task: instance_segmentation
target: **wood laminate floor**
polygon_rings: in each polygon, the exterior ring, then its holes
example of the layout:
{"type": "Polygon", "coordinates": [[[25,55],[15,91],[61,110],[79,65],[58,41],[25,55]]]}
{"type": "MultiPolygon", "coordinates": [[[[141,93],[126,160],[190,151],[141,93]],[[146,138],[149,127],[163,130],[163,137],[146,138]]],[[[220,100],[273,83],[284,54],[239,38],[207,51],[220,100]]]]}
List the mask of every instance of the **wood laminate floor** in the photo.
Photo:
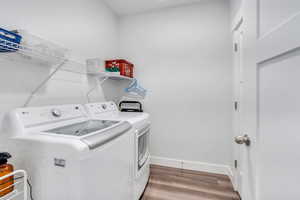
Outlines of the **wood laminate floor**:
{"type": "Polygon", "coordinates": [[[153,165],[152,164],[150,179],[143,196],[142,195],[141,200],[239,200],[238,193],[234,192],[233,187],[228,176],[222,175],[200,172],[188,170],[184,170],[153,165]]]}

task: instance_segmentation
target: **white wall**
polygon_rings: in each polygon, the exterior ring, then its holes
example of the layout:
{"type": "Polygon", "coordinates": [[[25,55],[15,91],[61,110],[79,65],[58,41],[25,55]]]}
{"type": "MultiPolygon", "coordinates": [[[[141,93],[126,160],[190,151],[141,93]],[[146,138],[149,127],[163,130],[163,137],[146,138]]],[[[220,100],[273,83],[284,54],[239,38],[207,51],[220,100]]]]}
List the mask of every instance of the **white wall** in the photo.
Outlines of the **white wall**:
{"type": "Polygon", "coordinates": [[[207,0],[197,4],[169,9],[121,18],[120,31],[121,56],[127,58],[136,64],[137,76],[142,80],[142,84],[149,90],[149,96],[145,103],[146,111],[151,113],[153,123],[151,143],[151,153],[155,156],[177,159],[229,165],[232,158],[232,113],[233,109],[232,98],[232,83],[231,46],[229,3],[222,0],[207,0]]]}
{"type": "Polygon", "coordinates": [[[108,6],[101,0],[91,0],[87,1],[83,0],[67,0],[61,1],[57,0],[45,1],[34,0],[20,1],[13,0],[9,1],[5,1],[2,6],[9,9],[3,9],[0,14],[1,18],[0,19],[1,26],[7,26],[19,29],[25,29],[44,38],[54,41],[72,50],[72,53],[81,58],[94,57],[113,57],[117,52],[116,44],[118,44],[117,37],[118,32],[117,31],[118,19],[108,6]],[[13,8],[14,13],[8,8],[13,8]]]}
{"type": "MultiPolygon", "coordinates": [[[[24,29],[43,38],[56,42],[61,45],[70,49],[72,57],[77,60],[82,61],[87,58],[99,57],[105,59],[112,58],[116,56],[118,52],[118,17],[100,0],[66,0],[62,1],[58,0],[44,1],[35,0],[19,1],[14,0],[2,2],[2,10],[0,14],[0,21],[1,27],[5,27],[17,29],[24,29]]],[[[13,108],[23,106],[30,93],[47,77],[52,69],[48,67],[29,64],[21,62],[12,62],[0,59],[0,114],[13,108]]],[[[86,94],[90,87],[94,87],[94,81],[85,75],[63,71],[59,71],[38,93],[29,104],[31,106],[56,104],[86,103],[86,94]]],[[[101,90],[97,90],[92,96],[94,101],[103,101],[103,95],[101,90]]],[[[75,68],[80,66],[71,66],[75,68]]]]}
{"type": "MultiPolygon", "coordinates": [[[[14,8],[12,14],[11,9],[5,9],[0,12],[0,24],[5,27],[28,30],[32,33],[55,42],[71,50],[71,57],[84,63],[84,59],[98,57],[105,59],[115,57],[118,51],[117,47],[118,41],[118,19],[106,5],[102,1],[96,0],[85,1],[83,0],[69,0],[61,1],[57,0],[47,1],[30,0],[28,1],[6,1],[4,4],[6,8],[14,8]]],[[[0,111],[5,111],[17,106],[22,106],[24,102],[24,98],[50,73],[48,69],[34,65],[28,66],[23,63],[10,63],[6,61],[0,61],[1,66],[0,71],[1,76],[0,83],[0,93],[1,97],[0,102],[1,106],[0,111]]],[[[85,76],[78,74],[64,72],[60,72],[47,86],[41,93],[41,96],[45,96],[52,99],[42,99],[36,104],[75,103],[83,103],[88,83],[85,76]]]]}

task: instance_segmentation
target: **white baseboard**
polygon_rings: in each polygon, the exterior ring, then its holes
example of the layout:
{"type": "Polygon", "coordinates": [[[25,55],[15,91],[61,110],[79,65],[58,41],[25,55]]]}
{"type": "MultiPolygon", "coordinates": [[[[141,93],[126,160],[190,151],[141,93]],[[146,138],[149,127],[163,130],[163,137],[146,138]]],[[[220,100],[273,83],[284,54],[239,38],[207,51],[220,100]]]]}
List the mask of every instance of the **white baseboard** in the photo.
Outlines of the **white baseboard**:
{"type": "Polygon", "coordinates": [[[167,158],[154,156],[151,156],[151,164],[153,164],[163,166],[176,168],[183,169],[199,171],[204,172],[219,174],[228,175],[232,183],[234,183],[233,172],[230,166],[224,165],[207,163],[194,161],[190,161],[174,159],[167,158]]]}
{"type": "Polygon", "coordinates": [[[151,157],[151,162],[150,162],[151,164],[163,166],[168,167],[177,168],[182,169],[183,168],[182,161],[180,160],[173,159],[160,157],[152,156],[151,157]]]}

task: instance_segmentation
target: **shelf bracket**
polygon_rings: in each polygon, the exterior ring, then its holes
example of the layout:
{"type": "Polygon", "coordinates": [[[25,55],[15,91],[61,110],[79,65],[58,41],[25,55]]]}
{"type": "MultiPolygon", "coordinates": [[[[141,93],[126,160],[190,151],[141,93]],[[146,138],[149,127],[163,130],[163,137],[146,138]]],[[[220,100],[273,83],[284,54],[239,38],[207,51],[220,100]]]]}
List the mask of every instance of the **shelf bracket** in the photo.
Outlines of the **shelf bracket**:
{"type": "Polygon", "coordinates": [[[58,70],[60,70],[65,63],[68,62],[68,59],[63,60],[59,65],[58,63],[58,65],[52,73],[50,73],[50,74],[45,80],[40,83],[42,84],[39,84],[37,88],[31,92],[30,96],[28,97],[24,105],[23,106],[23,107],[27,107],[34,96],[47,82],[51,79],[58,70]]]}
{"type": "MultiPolygon", "coordinates": [[[[91,90],[88,91],[86,97],[89,104],[91,102],[90,98],[90,94],[96,89],[98,88],[98,85],[102,85],[108,78],[109,77],[105,77],[104,79],[99,82],[99,84],[95,84],[95,88],[94,86],[91,90]]],[[[98,83],[98,78],[97,81],[98,83]]]]}

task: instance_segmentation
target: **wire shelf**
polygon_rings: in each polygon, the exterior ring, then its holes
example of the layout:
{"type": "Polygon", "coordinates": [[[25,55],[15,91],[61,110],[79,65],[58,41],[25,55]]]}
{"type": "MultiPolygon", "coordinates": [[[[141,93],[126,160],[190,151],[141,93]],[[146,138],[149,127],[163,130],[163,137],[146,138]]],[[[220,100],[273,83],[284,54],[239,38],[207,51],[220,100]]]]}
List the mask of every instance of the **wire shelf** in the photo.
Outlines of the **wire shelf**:
{"type": "Polygon", "coordinates": [[[5,40],[0,38],[1,46],[1,48],[6,50],[9,52],[1,53],[0,56],[1,58],[5,58],[11,60],[19,60],[23,61],[25,60],[48,65],[56,64],[62,61],[65,57],[60,53],[58,51],[56,52],[46,47],[46,45],[42,46],[28,46],[21,44],[19,44],[5,40]]]}
{"type": "Polygon", "coordinates": [[[62,66],[60,70],[66,71],[68,72],[80,74],[84,75],[88,75],[86,68],[86,65],[77,61],[72,60],[68,59],[64,62],[66,63],[62,66]]]}
{"type": "MultiPolygon", "coordinates": [[[[30,95],[27,100],[24,106],[27,106],[37,91],[41,88],[59,71],[65,71],[95,77],[99,80],[101,80],[100,84],[104,83],[107,80],[113,80],[112,82],[118,86],[118,88],[120,84],[126,85],[122,88],[121,94],[125,93],[125,96],[137,99],[144,99],[146,95],[147,91],[143,88],[137,83],[136,79],[112,73],[106,72],[99,72],[94,70],[90,70],[87,65],[68,59],[67,57],[68,50],[56,44],[31,34],[27,32],[22,30],[18,30],[18,34],[22,37],[20,44],[0,37],[0,59],[8,60],[14,62],[18,62],[22,64],[29,62],[29,64],[36,64],[52,68],[45,80],[40,83],[37,87],[30,95]],[[126,88],[124,92],[124,88],[126,88]]],[[[94,90],[98,87],[95,87],[87,93],[87,97],[94,90]]]]}
{"type": "Polygon", "coordinates": [[[9,189],[13,187],[13,190],[9,193],[1,197],[0,196],[0,200],[27,200],[28,198],[27,181],[28,177],[26,171],[22,170],[17,170],[13,172],[4,176],[0,177],[0,183],[8,178],[13,177],[14,181],[13,184],[10,185],[0,190],[0,192],[2,192],[9,189]]]}
{"type": "Polygon", "coordinates": [[[97,77],[101,79],[105,79],[118,80],[127,80],[131,82],[132,80],[133,82],[133,78],[128,77],[112,73],[113,72],[87,72],[88,75],[97,77]]]}
{"type": "Polygon", "coordinates": [[[0,38],[0,45],[1,49],[0,58],[12,60],[23,61],[21,62],[27,61],[42,64],[50,65],[54,65],[59,63],[63,61],[66,57],[68,50],[54,43],[31,34],[24,30],[18,30],[18,34],[22,36],[21,44],[7,40],[3,38],[0,38]]]}
{"type": "Polygon", "coordinates": [[[0,52],[0,59],[9,60],[13,62],[19,62],[21,63],[28,62],[32,64],[36,64],[45,66],[50,67],[54,67],[58,65],[63,62],[65,63],[61,68],[61,70],[72,72],[74,73],[87,74],[86,69],[86,65],[84,64],[67,58],[68,50],[54,43],[31,34],[23,30],[20,30],[19,33],[22,37],[21,44],[20,44],[0,38],[0,49],[6,52],[0,52]]]}

